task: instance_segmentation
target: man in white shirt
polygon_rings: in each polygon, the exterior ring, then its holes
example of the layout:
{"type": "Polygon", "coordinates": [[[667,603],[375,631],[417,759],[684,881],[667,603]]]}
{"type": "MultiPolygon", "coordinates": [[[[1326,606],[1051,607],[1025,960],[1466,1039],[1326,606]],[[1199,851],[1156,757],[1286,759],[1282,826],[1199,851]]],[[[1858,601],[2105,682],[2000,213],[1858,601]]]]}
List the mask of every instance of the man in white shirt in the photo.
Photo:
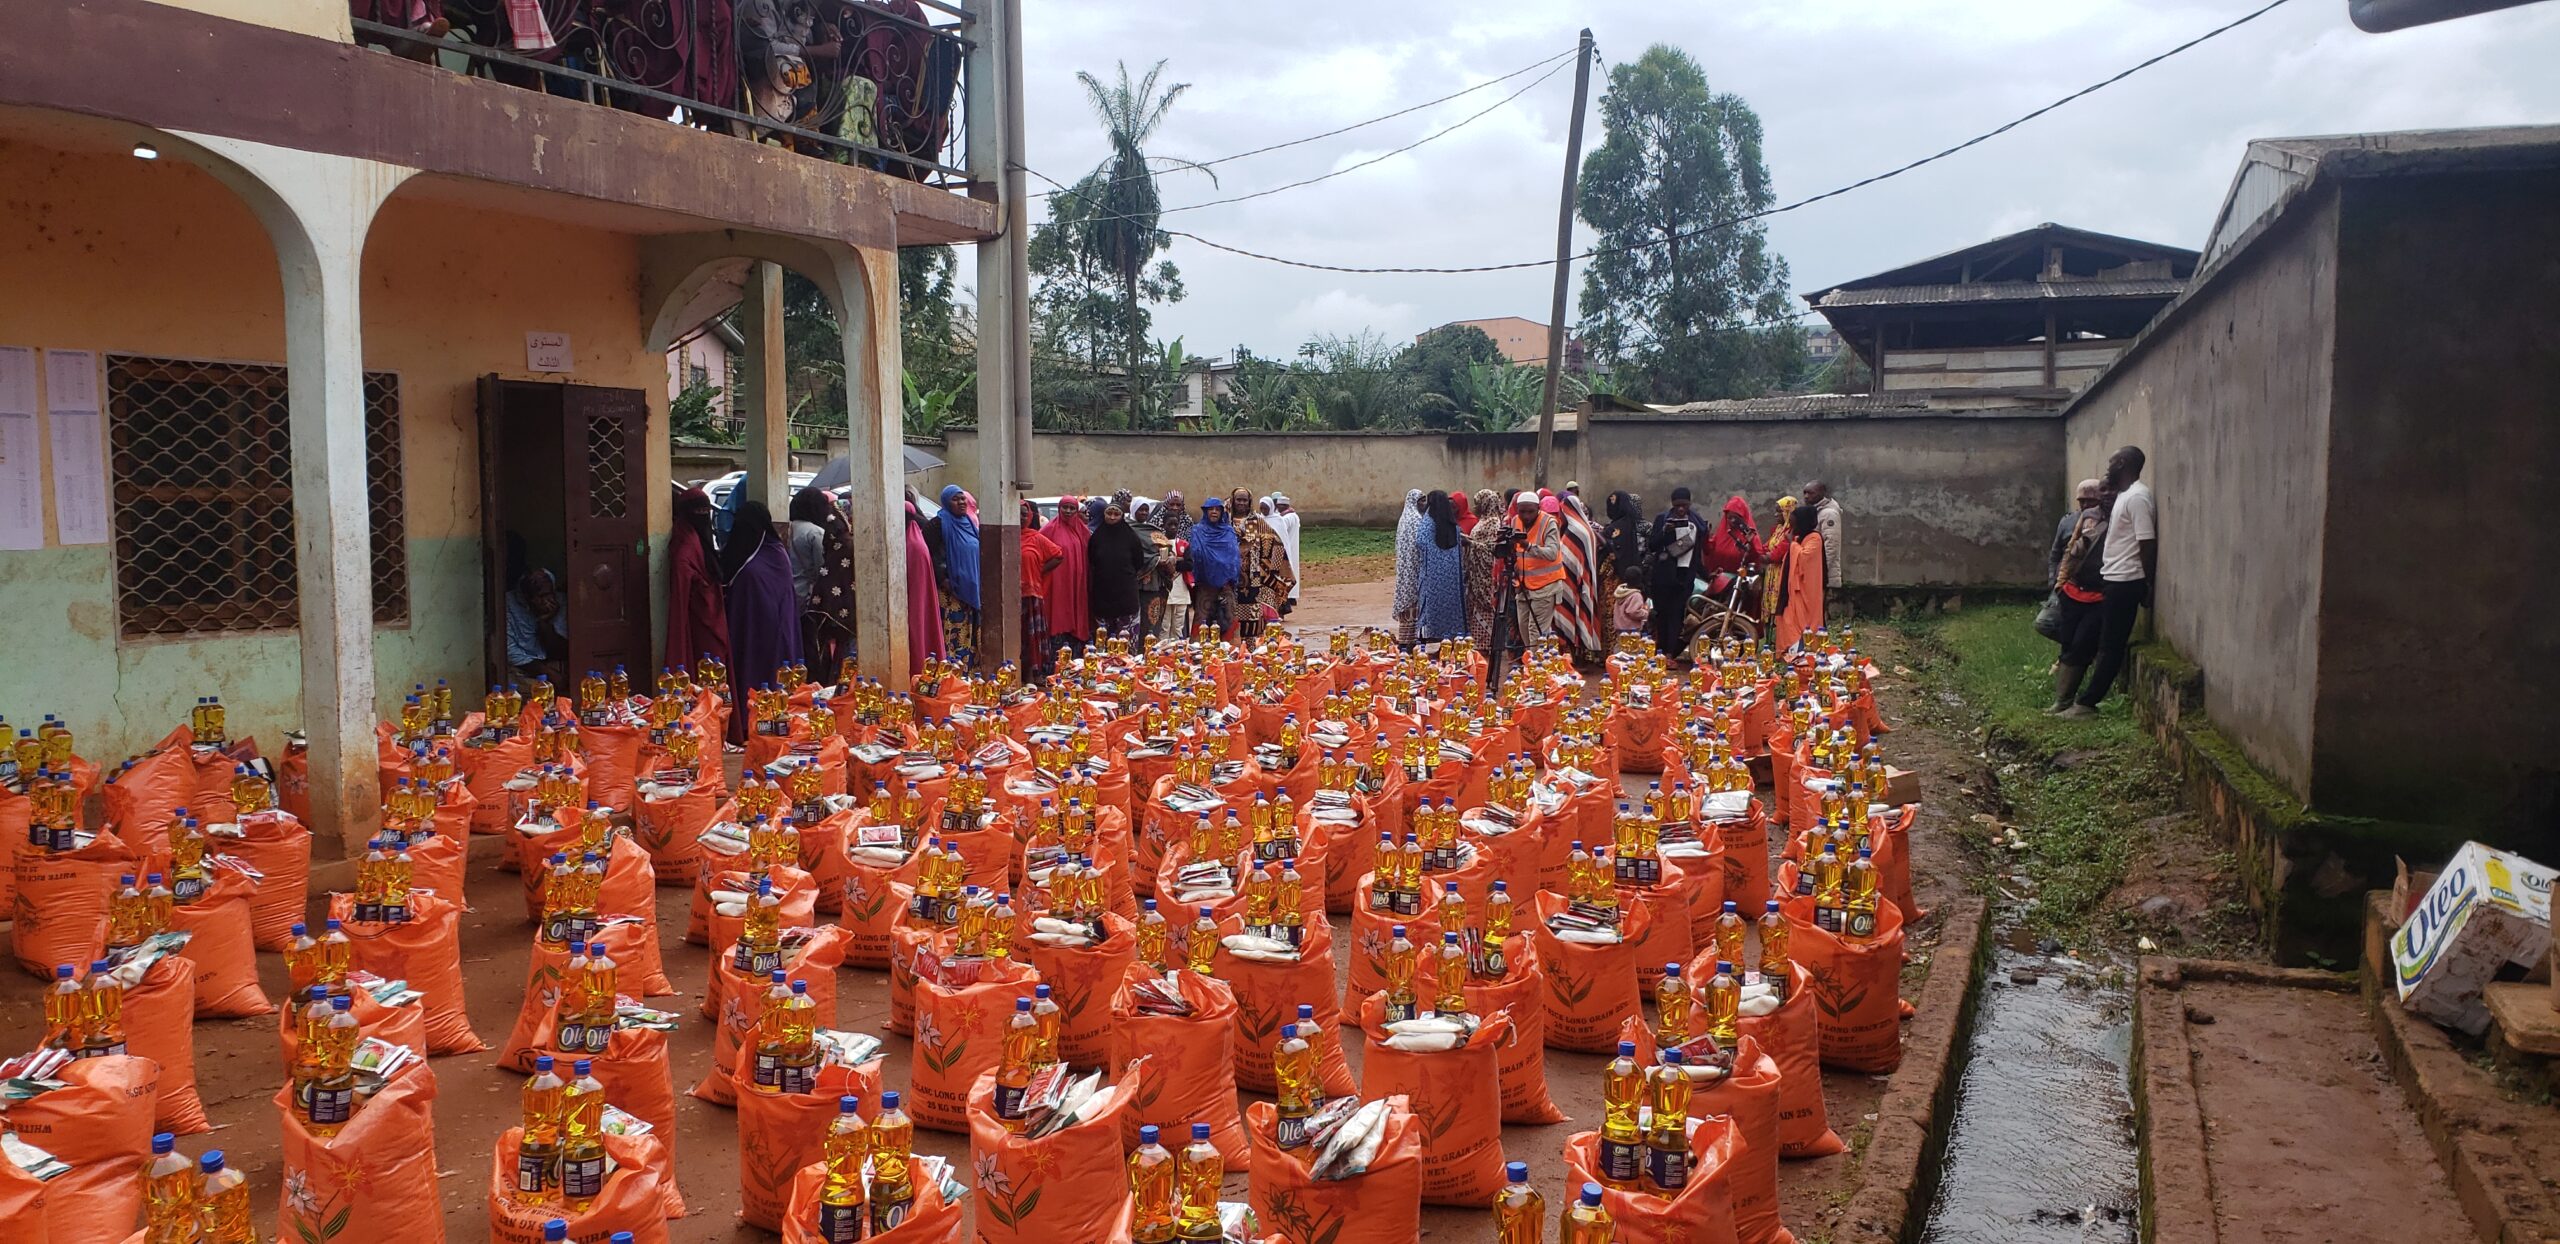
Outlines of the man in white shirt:
{"type": "Polygon", "coordinates": [[[2121,673],[2140,610],[2148,604],[2156,567],[2157,533],[2152,490],[2140,480],[2146,461],[2143,451],[2127,445],[2110,458],[2104,481],[2104,494],[2111,499],[2106,538],[2101,552],[2102,610],[2100,649],[2092,676],[2073,705],[2058,715],[2067,718],[2092,718],[2121,673]]]}

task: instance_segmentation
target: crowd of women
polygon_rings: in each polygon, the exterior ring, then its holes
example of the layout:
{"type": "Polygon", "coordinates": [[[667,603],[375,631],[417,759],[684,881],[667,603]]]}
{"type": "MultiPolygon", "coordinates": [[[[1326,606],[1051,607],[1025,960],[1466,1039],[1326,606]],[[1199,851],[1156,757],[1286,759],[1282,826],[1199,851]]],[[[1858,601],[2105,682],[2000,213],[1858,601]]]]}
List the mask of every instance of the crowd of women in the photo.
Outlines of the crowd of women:
{"type": "MultiPolygon", "coordinates": [[[[1021,662],[1036,677],[1062,652],[1080,652],[1097,640],[1117,638],[1140,646],[1156,636],[1210,628],[1229,638],[1252,638],[1289,611],[1297,598],[1301,521],[1285,494],[1257,498],[1247,489],[1203,500],[1195,517],[1179,490],[1143,503],[1125,488],[1107,497],[1063,497],[1045,520],[1036,503],[1024,501],[1020,523],[1021,662]]],[[[853,651],[856,579],[847,514],[827,492],[803,487],[791,500],[788,526],[778,531],[766,505],[740,497],[725,539],[715,532],[713,505],[704,488],[679,489],[669,555],[668,663],[689,663],[705,652],[726,660],[739,687],[761,686],[790,660],[832,674],[853,651]]],[[[930,658],[976,661],[983,609],[981,527],[976,499],[955,484],[944,488],[931,518],[912,492],[905,503],[908,656],[912,667],[930,658]]]]}
{"type": "Polygon", "coordinates": [[[1689,631],[1691,601],[1702,593],[1769,627],[1782,648],[1824,623],[1828,587],[1837,586],[1838,507],[1819,480],[1806,486],[1807,504],[1780,497],[1781,529],[1764,540],[1746,500],[1734,495],[1711,520],[1693,509],[1688,488],[1676,488],[1666,509],[1648,519],[1636,493],[1612,492],[1597,522],[1574,484],[1561,491],[1409,490],[1395,537],[1394,621],[1403,644],[1467,637],[1488,646],[1507,577],[1515,621],[1513,633],[1534,642],[1550,634],[1586,658],[1606,653],[1616,632],[1648,632],[1665,653],[1681,656],[1689,631]]]}

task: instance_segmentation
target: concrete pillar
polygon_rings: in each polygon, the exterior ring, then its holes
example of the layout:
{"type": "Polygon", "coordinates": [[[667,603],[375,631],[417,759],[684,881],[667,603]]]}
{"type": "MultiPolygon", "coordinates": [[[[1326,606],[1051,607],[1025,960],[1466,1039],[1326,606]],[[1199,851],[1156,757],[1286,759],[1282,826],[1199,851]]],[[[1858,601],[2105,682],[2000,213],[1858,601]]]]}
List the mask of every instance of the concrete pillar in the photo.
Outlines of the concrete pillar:
{"type": "Polygon", "coordinates": [[[317,834],[336,837],[351,855],[379,824],[370,524],[359,294],[364,241],[377,209],[414,170],[366,161],[208,136],[182,135],[200,150],[179,150],[239,192],[271,234],[283,278],[298,581],[303,727],[308,740],[311,808],[317,834]]]}
{"type": "Polygon", "coordinates": [[[912,671],[908,643],[906,532],[904,515],[902,346],[898,325],[898,259],[896,251],[831,247],[845,366],[851,474],[849,512],[856,577],[856,649],[862,671],[895,687],[906,687],[912,671]]]}
{"type": "Polygon", "coordinates": [[[970,484],[981,506],[981,616],[978,653],[980,667],[991,668],[1022,653],[1019,500],[1029,482],[1028,216],[1023,164],[1016,154],[1023,125],[1019,0],[991,0],[983,5],[968,74],[968,160],[973,179],[994,189],[1000,205],[1001,235],[977,245],[978,343],[978,474],[970,484]]]}
{"type": "Polygon", "coordinates": [[[782,266],[769,261],[757,261],[749,266],[738,316],[744,344],[738,382],[744,393],[733,409],[745,424],[746,472],[744,497],[762,500],[778,521],[788,516],[790,456],[782,299],[782,266]]]}

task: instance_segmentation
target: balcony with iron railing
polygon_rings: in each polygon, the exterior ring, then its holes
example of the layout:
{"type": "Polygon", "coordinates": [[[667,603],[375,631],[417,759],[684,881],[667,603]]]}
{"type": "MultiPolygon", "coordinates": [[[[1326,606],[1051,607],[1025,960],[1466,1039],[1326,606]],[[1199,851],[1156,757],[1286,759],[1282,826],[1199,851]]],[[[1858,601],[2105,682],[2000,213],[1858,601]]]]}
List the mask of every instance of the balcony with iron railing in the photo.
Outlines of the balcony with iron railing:
{"type": "Polygon", "coordinates": [[[975,14],[939,0],[350,0],[355,42],[460,73],[774,146],[943,190],[966,193],[973,189],[964,150],[967,55],[974,46],[975,14]]]}

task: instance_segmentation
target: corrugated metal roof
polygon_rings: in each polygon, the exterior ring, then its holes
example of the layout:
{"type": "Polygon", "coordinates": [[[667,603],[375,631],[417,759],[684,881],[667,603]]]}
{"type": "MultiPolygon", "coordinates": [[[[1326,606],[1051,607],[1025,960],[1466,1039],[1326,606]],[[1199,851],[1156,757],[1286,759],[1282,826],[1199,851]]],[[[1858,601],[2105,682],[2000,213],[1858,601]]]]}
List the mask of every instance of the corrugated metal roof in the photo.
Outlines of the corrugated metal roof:
{"type": "Polygon", "coordinates": [[[1816,310],[1858,306],[1960,304],[2127,297],[2174,297],[2184,290],[2186,281],[2175,278],[2148,278],[1920,285],[1866,289],[1833,289],[1813,304],[1816,310]]]}
{"type": "Polygon", "coordinates": [[[1798,416],[1892,412],[1929,412],[1935,409],[1910,398],[1880,394],[1800,394],[1703,401],[1677,405],[1651,405],[1647,409],[1665,415],[1798,416]]]}

